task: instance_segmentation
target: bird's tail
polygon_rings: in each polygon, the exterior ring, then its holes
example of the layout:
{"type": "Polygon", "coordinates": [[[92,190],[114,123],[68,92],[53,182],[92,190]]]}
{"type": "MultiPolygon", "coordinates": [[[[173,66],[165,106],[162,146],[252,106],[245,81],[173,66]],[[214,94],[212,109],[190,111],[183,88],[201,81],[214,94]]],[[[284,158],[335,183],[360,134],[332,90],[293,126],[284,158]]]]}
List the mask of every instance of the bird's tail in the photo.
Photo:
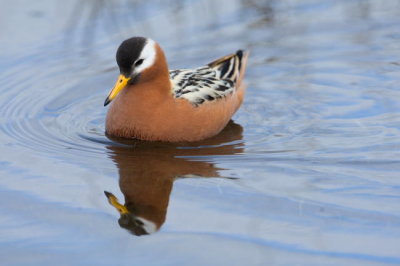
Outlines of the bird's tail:
{"type": "Polygon", "coordinates": [[[238,50],[236,53],[225,56],[214,61],[208,64],[208,66],[216,70],[219,76],[219,78],[232,80],[236,85],[236,87],[240,88],[243,79],[247,64],[249,53],[248,51],[238,50]]]}

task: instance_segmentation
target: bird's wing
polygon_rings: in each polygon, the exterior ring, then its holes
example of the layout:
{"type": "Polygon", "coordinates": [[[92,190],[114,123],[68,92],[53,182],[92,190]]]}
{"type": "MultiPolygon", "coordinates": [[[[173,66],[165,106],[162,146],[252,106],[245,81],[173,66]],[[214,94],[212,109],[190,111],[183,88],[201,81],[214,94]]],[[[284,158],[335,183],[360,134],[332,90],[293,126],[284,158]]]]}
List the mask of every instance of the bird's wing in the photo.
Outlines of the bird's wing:
{"type": "Polygon", "coordinates": [[[183,98],[189,101],[195,106],[197,106],[207,101],[214,101],[223,98],[235,91],[235,85],[233,81],[229,79],[220,79],[216,70],[207,66],[195,69],[183,69],[170,71],[170,76],[173,86],[173,94],[175,98],[183,98]]]}
{"type": "Polygon", "coordinates": [[[248,53],[238,49],[236,53],[220,58],[210,63],[206,66],[195,69],[182,69],[170,71],[170,78],[173,85],[172,91],[175,98],[183,98],[189,101],[195,106],[197,106],[207,101],[214,101],[225,97],[233,93],[240,85],[244,73],[245,67],[247,61],[248,53]]]}

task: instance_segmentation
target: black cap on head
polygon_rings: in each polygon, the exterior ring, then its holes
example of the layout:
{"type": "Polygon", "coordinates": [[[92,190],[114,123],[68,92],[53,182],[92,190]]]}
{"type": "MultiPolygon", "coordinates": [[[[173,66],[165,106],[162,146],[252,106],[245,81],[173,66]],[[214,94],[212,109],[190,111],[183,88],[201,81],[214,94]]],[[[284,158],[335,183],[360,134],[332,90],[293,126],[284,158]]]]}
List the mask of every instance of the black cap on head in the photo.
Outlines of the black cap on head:
{"type": "Polygon", "coordinates": [[[120,227],[124,228],[128,230],[133,234],[139,236],[143,235],[147,235],[150,233],[148,232],[147,232],[143,226],[143,222],[135,218],[135,216],[131,214],[125,214],[121,215],[118,221],[120,227]]]}
{"type": "Polygon", "coordinates": [[[131,38],[126,40],[122,42],[117,51],[116,56],[116,60],[118,65],[120,69],[121,74],[124,74],[125,76],[129,76],[131,72],[133,63],[139,58],[140,54],[146,43],[147,38],[141,37],[133,37],[131,38]]]}

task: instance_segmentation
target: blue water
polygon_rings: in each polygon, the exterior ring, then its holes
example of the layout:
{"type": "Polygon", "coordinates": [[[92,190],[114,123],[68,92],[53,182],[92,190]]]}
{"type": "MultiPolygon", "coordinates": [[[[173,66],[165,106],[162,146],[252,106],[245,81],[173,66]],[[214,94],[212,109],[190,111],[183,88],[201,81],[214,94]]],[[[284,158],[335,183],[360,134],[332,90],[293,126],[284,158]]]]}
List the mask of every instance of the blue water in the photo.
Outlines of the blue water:
{"type": "Polygon", "coordinates": [[[23,1],[0,1],[0,216],[0,256],[2,265],[74,264],[115,265],[367,265],[400,264],[400,1],[358,0],[225,1],[221,0],[155,1],[23,1]],[[252,51],[245,81],[248,86],[245,102],[226,129],[216,137],[202,142],[172,144],[135,142],[124,143],[104,137],[105,99],[118,74],[114,57],[116,49],[123,39],[136,35],[152,37],[164,48],[171,68],[195,67],[241,48],[252,51]],[[120,215],[107,201],[103,191],[112,192],[122,204],[133,201],[144,216],[161,226],[153,235],[136,236],[118,225],[120,215]]]}

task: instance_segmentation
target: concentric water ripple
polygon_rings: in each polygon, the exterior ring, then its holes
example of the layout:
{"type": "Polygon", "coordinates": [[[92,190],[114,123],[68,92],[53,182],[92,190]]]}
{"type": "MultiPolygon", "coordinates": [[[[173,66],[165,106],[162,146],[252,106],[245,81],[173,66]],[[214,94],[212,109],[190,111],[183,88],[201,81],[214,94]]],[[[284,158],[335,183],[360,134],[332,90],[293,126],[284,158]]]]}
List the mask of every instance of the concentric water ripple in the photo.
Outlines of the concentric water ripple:
{"type": "MultiPolygon", "coordinates": [[[[53,84],[54,80],[50,76],[46,77],[41,77],[39,82],[34,79],[26,81],[30,86],[20,86],[19,92],[14,86],[13,90],[16,96],[11,96],[2,107],[0,111],[7,118],[7,122],[2,125],[1,129],[5,133],[18,144],[32,149],[56,155],[61,154],[65,155],[70,154],[79,159],[88,156],[94,156],[104,152],[104,148],[91,142],[84,141],[78,134],[92,134],[103,135],[104,128],[103,124],[104,111],[99,103],[101,102],[100,94],[97,96],[84,98],[79,100],[63,99],[63,93],[69,90],[68,94],[74,94],[70,87],[64,85],[57,87],[57,93],[53,86],[46,86],[43,84],[53,84]],[[63,106],[57,109],[54,108],[54,103],[61,103],[63,106]],[[96,111],[91,106],[99,106],[98,110],[103,111],[103,113],[96,111]],[[74,152],[75,149],[80,152],[74,152]]],[[[77,99],[81,96],[77,95],[77,99]]]]}
{"type": "MultiPolygon", "coordinates": [[[[270,260],[278,251],[290,258],[314,257],[323,264],[333,258],[348,262],[399,263],[400,215],[400,93],[398,84],[400,79],[399,10],[396,1],[318,1],[231,1],[229,6],[223,1],[201,0],[168,6],[156,15],[150,2],[137,5],[132,13],[128,2],[115,8],[102,4],[124,19],[120,31],[112,32],[118,24],[114,17],[103,17],[95,9],[87,23],[83,20],[61,28],[57,33],[32,45],[16,48],[20,53],[2,55],[0,79],[0,138],[6,153],[0,161],[4,174],[0,185],[5,226],[0,228],[10,242],[17,238],[13,232],[25,229],[26,236],[17,235],[28,246],[43,246],[42,238],[52,243],[68,243],[66,250],[78,249],[87,252],[86,244],[103,243],[107,250],[114,241],[121,241],[138,259],[151,245],[152,255],[160,255],[166,247],[183,248],[175,242],[177,234],[188,238],[186,252],[190,258],[198,250],[207,255],[203,248],[192,248],[193,235],[213,236],[212,242],[223,243],[232,254],[241,254],[245,245],[250,242],[260,249],[259,257],[270,260]],[[248,87],[245,102],[225,131],[215,138],[201,142],[171,144],[109,139],[104,135],[104,120],[107,109],[103,107],[103,102],[118,73],[114,60],[115,49],[121,40],[132,35],[151,36],[164,46],[171,68],[197,66],[239,48],[251,49],[251,60],[247,74],[248,87]],[[117,232],[116,214],[109,207],[103,194],[104,189],[120,193],[121,170],[124,163],[128,170],[153,171],[157,174],[172,173],[174,178],[206,175],[226,178],[178,179],[174,184],[165,225],[155,237],[132,242],[117,232]],[[151,243],[146,249],[141,245],[151,243]]],[[[110,256],[114,261],[121,250],[117,250],[110,256]]]]}
{"type": "MultiPolygon", "coordinates": [[[[87,76],[80,80],[58,85],[59,81],[51,76],[38,76],[25,80],[22,85],[18,80],[14,81],[18,86],[11,84],[5,87],[12,88],[13,92],[0,110],[7,118],[0,128],[15,144],[58,157],[66,157],[77,161],[91,157],[95,158],[104,157],[106,149],[104,144],[113,145],[119,145],[104,136],[104,121],[106,110],[101,104],[109,88],[105,84],[111,85],[112,73],[107,72],[97,76],[95,78],[87,76]],[[51,84],[45,86],[42,84],[51,84]]],[[[184,146],[180,148],[187,149],[205,149],[234,145],[241,145],[242,140],[223,140],[218,143],[209,144],[205,143],[184,146]]]]}

